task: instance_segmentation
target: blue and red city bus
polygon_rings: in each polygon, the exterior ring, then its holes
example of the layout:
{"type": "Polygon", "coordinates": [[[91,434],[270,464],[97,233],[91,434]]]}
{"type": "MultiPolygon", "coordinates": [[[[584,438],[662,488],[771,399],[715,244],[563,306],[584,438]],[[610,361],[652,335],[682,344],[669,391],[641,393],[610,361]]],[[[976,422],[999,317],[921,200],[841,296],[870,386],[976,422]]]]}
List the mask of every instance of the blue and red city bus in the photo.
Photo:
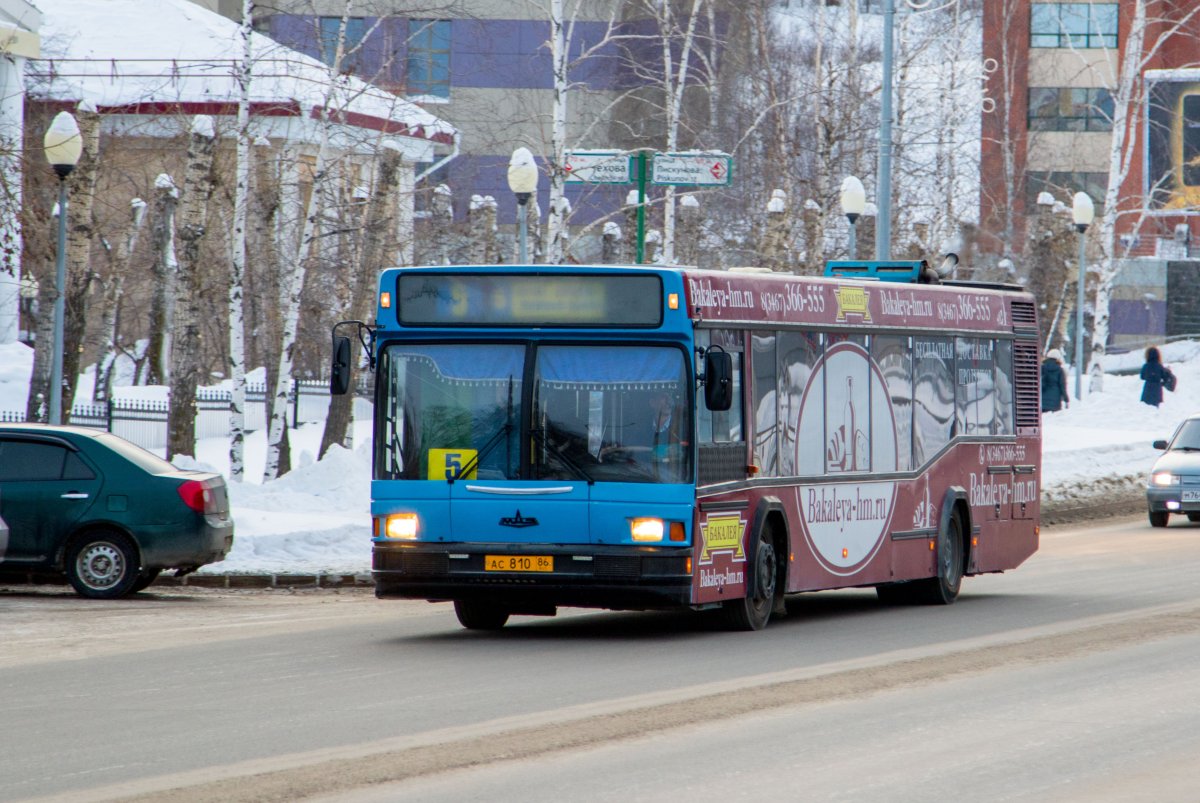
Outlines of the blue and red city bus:
{"type": "MultiPolygon", "coordinates": [[[[756,630],[784,611],[785,594],[872,585],[883,602],[952,603],[965,576],[1014,569],[1037,549],[1039,532],[1040,430],[1038,331],[1034,299],[1018,287],[960,282],[922,283],[922,263],[832,263],[824,278],[743,270],[719,272],[683,268],[501,266],[396,268],[382,271],[374,326],[354,321],[376,371],[372,497],[373,569],[377,597],[452,601],[465,628],[498,629],[513,615],[553,615],[559,605],[616,609],[721,608],[731,627],[756,630]]],[[[348,383],[349,341],[335,331],[334,392],[348,383]]]]}

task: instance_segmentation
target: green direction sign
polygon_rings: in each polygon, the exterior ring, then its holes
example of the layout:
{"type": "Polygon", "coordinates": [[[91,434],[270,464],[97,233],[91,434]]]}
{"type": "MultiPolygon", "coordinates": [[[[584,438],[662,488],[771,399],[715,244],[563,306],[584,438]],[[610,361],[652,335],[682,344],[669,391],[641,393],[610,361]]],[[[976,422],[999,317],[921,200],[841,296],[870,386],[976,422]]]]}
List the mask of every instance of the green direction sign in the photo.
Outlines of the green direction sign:
{"type": "Polygon", "coordinates": [[[683,153],[654,153],[651,182],[656,185],[699,186],[725,186],[731,183],[732,165],[732,155],[720,152],[687,152],[683,153]]]}
{"type": "Polygon", "coordinates": [[[569,151],[566,156],[564,167],[566,182],[600,184],[628,184],[635,180],[632,164],[633,158],[628,152],[608,151],[569,151]]]}

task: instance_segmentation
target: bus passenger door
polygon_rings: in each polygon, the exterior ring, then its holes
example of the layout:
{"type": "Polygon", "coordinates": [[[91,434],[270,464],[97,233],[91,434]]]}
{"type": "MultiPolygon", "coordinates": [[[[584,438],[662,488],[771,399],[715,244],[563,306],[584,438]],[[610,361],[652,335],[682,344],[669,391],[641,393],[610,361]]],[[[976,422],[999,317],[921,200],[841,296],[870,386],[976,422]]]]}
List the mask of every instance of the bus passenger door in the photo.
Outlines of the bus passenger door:
{"type": "Polygon", "coordinates": [[[521,481],[460,480],[453,483],[450,490],[451,528],[454,541],[526,544],[571,544],[590,543],[589,510],[589,485],[583,481],[565,480],[521,481]]]}

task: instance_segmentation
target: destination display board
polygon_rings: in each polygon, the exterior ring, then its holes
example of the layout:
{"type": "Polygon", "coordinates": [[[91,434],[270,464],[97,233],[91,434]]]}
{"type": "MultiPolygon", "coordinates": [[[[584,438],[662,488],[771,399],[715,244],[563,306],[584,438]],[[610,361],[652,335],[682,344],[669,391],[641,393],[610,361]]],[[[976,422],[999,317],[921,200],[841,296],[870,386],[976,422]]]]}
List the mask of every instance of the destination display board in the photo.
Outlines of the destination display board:
{"type": "Polygon", "coordinates": [[[664,314],[662,280],[656,275],[586,275],[563,273],[512,274],[494,273],[413,273],[400,273],[397,290],[399,324],[406,326],[519,327],[658,327],[664,314]]]}

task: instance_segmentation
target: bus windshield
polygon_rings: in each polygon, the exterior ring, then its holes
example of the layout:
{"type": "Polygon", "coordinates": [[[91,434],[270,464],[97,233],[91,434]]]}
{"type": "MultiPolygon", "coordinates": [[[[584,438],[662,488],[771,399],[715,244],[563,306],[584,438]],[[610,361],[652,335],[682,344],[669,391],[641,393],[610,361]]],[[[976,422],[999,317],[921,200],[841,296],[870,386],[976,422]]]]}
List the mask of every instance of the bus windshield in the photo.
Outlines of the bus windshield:
{"type": "Polygon", "coordinates": [[[380,379],[384,384],[384,414],[378,442],[378,479],[579,480],[594,482],[684,483],[692,481],[692,421],[687,368],[681,348],[628,345],[541,345],[529,350],[522,344],[392,344],[381,355],[380,379]],[[527,356],[533,359],[533,383],[527,394],[523,381],[527,356]],[[529,429],[529,453],[524,468],[521,459],[521,432],[529,429]]]}

